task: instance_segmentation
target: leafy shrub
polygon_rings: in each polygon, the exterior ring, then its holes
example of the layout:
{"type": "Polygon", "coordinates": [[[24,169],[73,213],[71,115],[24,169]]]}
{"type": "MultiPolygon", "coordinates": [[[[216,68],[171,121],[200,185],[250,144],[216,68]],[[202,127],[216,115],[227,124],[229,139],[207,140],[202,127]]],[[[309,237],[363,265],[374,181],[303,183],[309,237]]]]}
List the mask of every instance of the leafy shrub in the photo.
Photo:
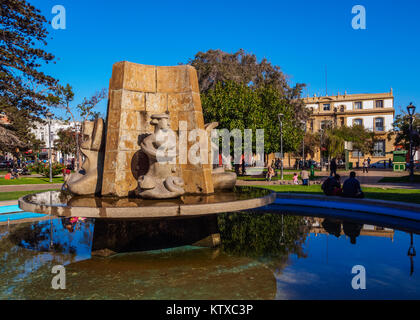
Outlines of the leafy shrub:
{"type": "MultiPolygon", "coordinates": [[[[52,176],[54,177],[62,173],[62,169],[63,170],[65,166],[61,164],[57,163],[53,164],[52,165],[52,176]]],[[[39,172],[37,172],[45,177],[49,177],[50,172],[50,168],[49,165],[47,165],[41,164],[38,168],[39,172]]]]}

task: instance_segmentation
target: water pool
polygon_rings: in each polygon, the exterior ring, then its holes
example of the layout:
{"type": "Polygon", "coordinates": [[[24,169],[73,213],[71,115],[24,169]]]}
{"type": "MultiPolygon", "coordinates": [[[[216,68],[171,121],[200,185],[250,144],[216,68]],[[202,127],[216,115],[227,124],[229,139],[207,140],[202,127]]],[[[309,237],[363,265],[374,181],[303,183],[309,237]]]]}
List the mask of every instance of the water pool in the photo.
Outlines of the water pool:
{"type": "Polygon", "coordinates": [[[257,211],[218,214],[217,219],[222,245],[216,249],[185,245],[155,250],[121,253],[105,258],[92,255],[92,241],[95,228],[95,218],[76,221],[56,218],[32,223],[0,226],[0,299],[420,299],[420,266],[413,253],[419,242],[420,223],[412,221],[329,209],[305,208],[271,205],[257,211]],[[54,275],[51,271],[54,265],[64,265],[66,273],[66,290],[51,289],[51,282],[54,275]],[[352,268],[357,265],[363,266],[366,272],[366,290],[352,288],[352,268]]]}

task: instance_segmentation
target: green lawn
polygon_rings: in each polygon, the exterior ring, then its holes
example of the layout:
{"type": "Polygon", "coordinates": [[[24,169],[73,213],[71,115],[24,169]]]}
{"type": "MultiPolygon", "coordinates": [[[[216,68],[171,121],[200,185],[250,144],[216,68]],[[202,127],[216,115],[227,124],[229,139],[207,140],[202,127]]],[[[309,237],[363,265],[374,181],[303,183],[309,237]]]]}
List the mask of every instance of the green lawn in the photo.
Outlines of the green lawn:
{"type": "MultiPolygon", "coordinates": [[[[238,180],[253,181],[264,181],[266,180],[265,177],[259,176],[238,176],[237,178],[238,180]]],[[[291,180],[293,179],[293,175],[291,174],[284,174],[284,180],[291,180]]],[[[272,177],[272,181],[275,181],[280,180],[281,176],[280,175],[272,177]]]]}
{"type": "Polygon", "coordinates": [[[24,191],[6,192],[0,192],[0,201],[12,200],[16,200],[25,195],[29,194],[42,192],[49,191],[58,190],[56,189],[50,189],[46,190],[38,190],[24,191]]]}
{"type": "MultiPolygon", "coordinates": [[[[364,193],[366,198],[383,200],[416,203],[420,204],[420,189],[391,189],[383,188],[361,187],[364,193]]],[[[296,185],[274,185],[270,186],[258,186],[260,187],[269,189],[277,192],[288,193],[300,193],[319,194],[323,194],[322,190],[320,185],[312,185],[308,186],[296,185]]]]}
{"type": "MultiPolygon", "coordinates": [[[[266,179],[265,177],[257,176],[238,176],[237,178],[238,180],[251,181],[265,181],[266,179]]],[[[283,175],[284,179],[282,180],[293,180],[293,175],[288,174],[285,174],[283,175]]],[[[281,176],[280,175],[272,177],[271,181],[276,181],[281,180],[281,176]]],[[[301,179],[300,175],[298,175],[299,181],[301,181],[301,179]]],[[[312,179],[310,178],[310,180],[314,180],[312,179]]],[[[317,178],[316,176],[315,179],[317,178]]]]}
{"type": "MultiPolygon", "coordinates": [[[[21,177],[18,179],[13,179],[7,180],[2,177],[0,179],[0,185],[14,185],[35,184],[49,184],[49,178],[39,177],[21,177]]],[[[53,183],[62,183],[64,182],[63,177],[57,177],[53,178],[53,183]]]]}
{"type": "MultiPolygon", "coordinates": [[[[384,177],[378,182],[391,183],[409,183],[409,175],[405,175],[407,176],[393,177],[384,177]]],[[[414,177],[414,183],[420,183],[420,174],[415,174],[414,177]]]]}

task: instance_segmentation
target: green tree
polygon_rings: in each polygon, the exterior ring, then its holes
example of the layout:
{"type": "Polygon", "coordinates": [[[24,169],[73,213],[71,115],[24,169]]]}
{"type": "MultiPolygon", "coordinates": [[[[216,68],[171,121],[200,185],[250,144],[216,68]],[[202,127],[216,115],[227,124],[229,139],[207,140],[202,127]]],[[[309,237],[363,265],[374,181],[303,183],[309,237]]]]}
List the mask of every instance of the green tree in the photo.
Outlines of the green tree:
{"type": "Polygon", "coordinates": [[[257,88],[253,88],[241,83],[237,83],[230,81],[225,82],[220,82],[206,93],[201,95],[205,122],[209,123],[215,121],[219,122],[219,128],[225,128],[229,130],[238,129],[240,130],[249,129],[253,130],[253,151],[255,151],[255,129],[264,129],[264,151],[268,153],[280,151],[280,132],[277,114],[283,113],[283,120],[284,152],[296,150],[300,143],[303,132],[301,127],[295,125],[296,121],[295,108],[279,91],[270,86],[257,88]]]}
{"type": "MultiPolygon", "coordinates": [[[[46,19],[39,10],[24,0],[2,0],[0,4],[0,105],[0,111],[6,114],[11,124],[8,128],[15,135],[30,149],[34,137],[30,135],[30,130],[33,126],[34,121],[42,121],[40,117],[47,112],[47,103],[49,94],[57,83],[57,80],[41,71],[42,66],[53,61],[55,57],[43,49],[47,44],[46,40],[48,36],[46,19]]],[[[8,146],[11,151],[16,146],[8,146]]]]}
{"type": "Polygon", "coordinates": [[[367,129],[362,125],[355,125],[350,127],[346,126],[337,127],[329,128],[325,131],[324,146],[327,150],[328,156],[334,158],[343,155],[344,151],[344,141],[352,142],[353,146],[353,150],[357,150],[363,153],[372,153],[375,140],[375,134],[371,130],[367,129]]]}
{"type": "MultiPolygon", "coordinates": [[[[76,134],[75,130],[71,128],[67,128],[69,129],[61,129],[57,132],[58,138],[54,143],[54,148],[59,151],[63,153],[63,155],[75,155],[77,149],[75,136],[76,134]]],[[[79,133],[79,139],[81,138],[79,133]]]]}
{"type": "MultiPolygon", "coordinates": [[[[401,114],[397,115],[393,124],[394,130],[387,135],[389,140],[395,137],[394,146],[403,146],[404,150],[409,150],[410,139],[409,120],[409,114],[401,114]]],[[[420,114],[416,113],[413,117],[413,129],[412,133],[413,143],[413,152],[420,148],[420,114]]]]}
{"type": "Polygon", "coordinates": [[[280,151],[280,132],[278,118],[279,113],[284,114],[283,121],[284,152],[296,151],[302,140],[303,129],[295,124],[306,120],[311,112],[305,107],[301,96],[301,92],[305,85],[299,83],[292,87],[287,83],[287,77],[278,66],[273,65],[265,59],[259,62],[254,54],[247,53],[242,49],[232,54],[217,50],[209,50],[205,52],[199,52],[188,62],[197,69],[205,122],[219,121],[219,128],[236,129],[264,129],[264,148],[266,153],[276,152],[280,151]]]}

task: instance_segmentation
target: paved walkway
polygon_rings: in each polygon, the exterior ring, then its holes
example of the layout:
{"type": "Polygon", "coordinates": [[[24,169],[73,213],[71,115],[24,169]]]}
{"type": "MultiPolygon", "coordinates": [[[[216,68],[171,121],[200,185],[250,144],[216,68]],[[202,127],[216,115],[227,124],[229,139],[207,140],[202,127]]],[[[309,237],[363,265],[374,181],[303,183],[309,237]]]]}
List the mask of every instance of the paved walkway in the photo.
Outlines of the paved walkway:
{"type": "Polygon", "coordinates": [[[61,189],[62,183],[53,183],[51,184],[35,184],[15,185],[0,185],[0,192],[4,192],[23,191],[39,190],[56,189],[61,189]]]}
{"type": "Polygon", "coordinates": [[[18,200],[7,200],[5,201],[0,201],[0,207],[3,206],[17,205],[18,204],[18,200]]]}

